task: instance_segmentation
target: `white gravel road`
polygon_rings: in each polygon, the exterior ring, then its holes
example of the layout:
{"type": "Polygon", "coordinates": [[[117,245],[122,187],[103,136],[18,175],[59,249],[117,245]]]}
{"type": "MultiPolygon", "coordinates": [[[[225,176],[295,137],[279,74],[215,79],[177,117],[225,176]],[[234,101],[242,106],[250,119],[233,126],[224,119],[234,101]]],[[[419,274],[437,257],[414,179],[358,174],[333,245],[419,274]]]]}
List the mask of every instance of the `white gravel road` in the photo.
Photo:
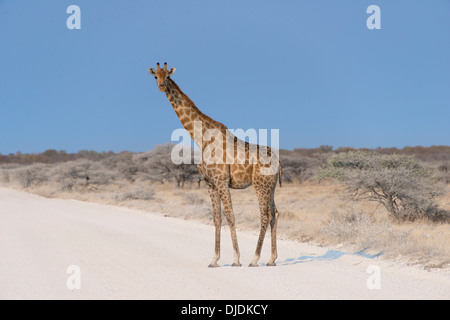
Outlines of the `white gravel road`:
{"type": "MultiPolygon", "coordinates": [[[[231,267],[232,255],[230,236],[227,228],[222,233],[222,267],[213,269],[207,268],[213,255],[214,239],[214,228],[200,223],[170,218],[157,214],[117,207],[70,200],[50,199],[9,189],[0,188],[0,299],[358,299],[450,299],[450,279],[443,274],[428,272],[375,258],[329,251],[328,249],[290,241],[279,240],[279,255],[277,267],[246,268],[252,259],[257,237],[256,233],[238,232],[242,267],[231,267]]],[[[270,254],[269,243],[266,239],[261,262],[266,262],[270,254]]]]}

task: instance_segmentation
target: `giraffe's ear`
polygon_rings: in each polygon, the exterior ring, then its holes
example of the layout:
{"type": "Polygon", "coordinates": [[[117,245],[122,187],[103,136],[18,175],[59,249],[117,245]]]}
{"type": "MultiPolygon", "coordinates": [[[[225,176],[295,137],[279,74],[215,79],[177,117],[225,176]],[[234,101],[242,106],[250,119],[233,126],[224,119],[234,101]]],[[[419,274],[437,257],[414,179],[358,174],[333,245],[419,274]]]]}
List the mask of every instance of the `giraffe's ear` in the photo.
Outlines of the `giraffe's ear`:
{"type": "Polygon", "coordinates": [[[152,68],[148,68],[148,72],[152,75],[156,75],[156,73],[154,69],[152,68]]]}
{"type": "Polygon", "coordinates": [[[173,68],[170,69],[168,73],[169,75],[169,76],[174,74],[176,70],[177,69],[173,67],[173,68]]]}

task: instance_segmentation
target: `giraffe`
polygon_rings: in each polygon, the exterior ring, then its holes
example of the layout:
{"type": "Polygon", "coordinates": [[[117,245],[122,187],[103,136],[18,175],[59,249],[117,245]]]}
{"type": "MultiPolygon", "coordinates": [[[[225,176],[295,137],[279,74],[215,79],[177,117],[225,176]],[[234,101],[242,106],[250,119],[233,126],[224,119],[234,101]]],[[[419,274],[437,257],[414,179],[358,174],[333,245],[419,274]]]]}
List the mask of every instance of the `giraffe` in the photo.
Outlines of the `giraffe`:
{"type": "Polygon", "coordinates": [[[270,148],[242,141],[233,135],[226,126],[202,113],[190,99],[170,77],[175,72],[176,68],[168,69],[165,62],[163,69],[157,62],[157,69],[148,68],[148,72],[155,77],[158,89],[165,93],[177,116],[186,130],[202,152],[202,161],[198,164],[198,168],[207,185],[212,204],[215,229],[215,239],[214,258],[208,267],[218,267],[218,261],[220,257],[220,244],[222,219],[221,214],[221,204],[223,204],[225,215],[231,234],[234,258],[232,266],[241,266],[239,248],[236,233],[235,220],[230,193],[230,189],[244,189],[253,185],[259,203],[261,226],[254,257],[249,266],[253,267],[258,266],[265,234],[269,223],[271,227],[271,256],[266,266],[275,266],[277,255],[276,230],[279,215],[273,198],[278,180],[281,187],[281,166],[270,148]],[[268,162],[261,154],[275,159],[276,169],[270,171],[268,162]],[[206,137],[210,131],[214,132],[210,145],[205,143],[206,137]],[[217,148],[209,150],[214,141],[217,148]],[[212,159],[216,161],[207,161],[212,159]]]}

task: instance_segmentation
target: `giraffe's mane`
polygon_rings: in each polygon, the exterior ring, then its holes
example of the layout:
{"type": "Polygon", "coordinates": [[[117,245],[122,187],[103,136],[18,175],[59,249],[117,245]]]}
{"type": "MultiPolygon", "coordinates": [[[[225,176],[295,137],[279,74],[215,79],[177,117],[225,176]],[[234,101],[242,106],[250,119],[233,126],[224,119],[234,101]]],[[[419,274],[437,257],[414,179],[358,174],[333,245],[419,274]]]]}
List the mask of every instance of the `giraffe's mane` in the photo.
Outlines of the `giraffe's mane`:
{"type": "Polygon", "coordinates": [[[211,125],[222,131],[226,131],[227,127],[223,124],[213,119],[202,112],[198,108],[195,104],[179,87],[175,82],[174,80],[169,77],[168,76],[168,81],[169,79],[171,85],[180,93],[182,97],[190,106],[199,116],[207,121],[209,125],[211,125]]]}

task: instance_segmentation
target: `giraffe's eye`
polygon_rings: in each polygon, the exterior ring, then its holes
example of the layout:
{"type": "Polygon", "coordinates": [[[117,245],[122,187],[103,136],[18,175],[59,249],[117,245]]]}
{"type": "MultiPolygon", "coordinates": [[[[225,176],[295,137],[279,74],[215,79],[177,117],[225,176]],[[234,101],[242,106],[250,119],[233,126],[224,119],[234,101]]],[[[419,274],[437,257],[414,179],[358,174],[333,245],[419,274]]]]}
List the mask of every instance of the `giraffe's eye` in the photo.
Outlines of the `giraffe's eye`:
{"type": "Polygon", "coordinates": [[[154,78],[157,79],[156,75],[154,78]]]}

